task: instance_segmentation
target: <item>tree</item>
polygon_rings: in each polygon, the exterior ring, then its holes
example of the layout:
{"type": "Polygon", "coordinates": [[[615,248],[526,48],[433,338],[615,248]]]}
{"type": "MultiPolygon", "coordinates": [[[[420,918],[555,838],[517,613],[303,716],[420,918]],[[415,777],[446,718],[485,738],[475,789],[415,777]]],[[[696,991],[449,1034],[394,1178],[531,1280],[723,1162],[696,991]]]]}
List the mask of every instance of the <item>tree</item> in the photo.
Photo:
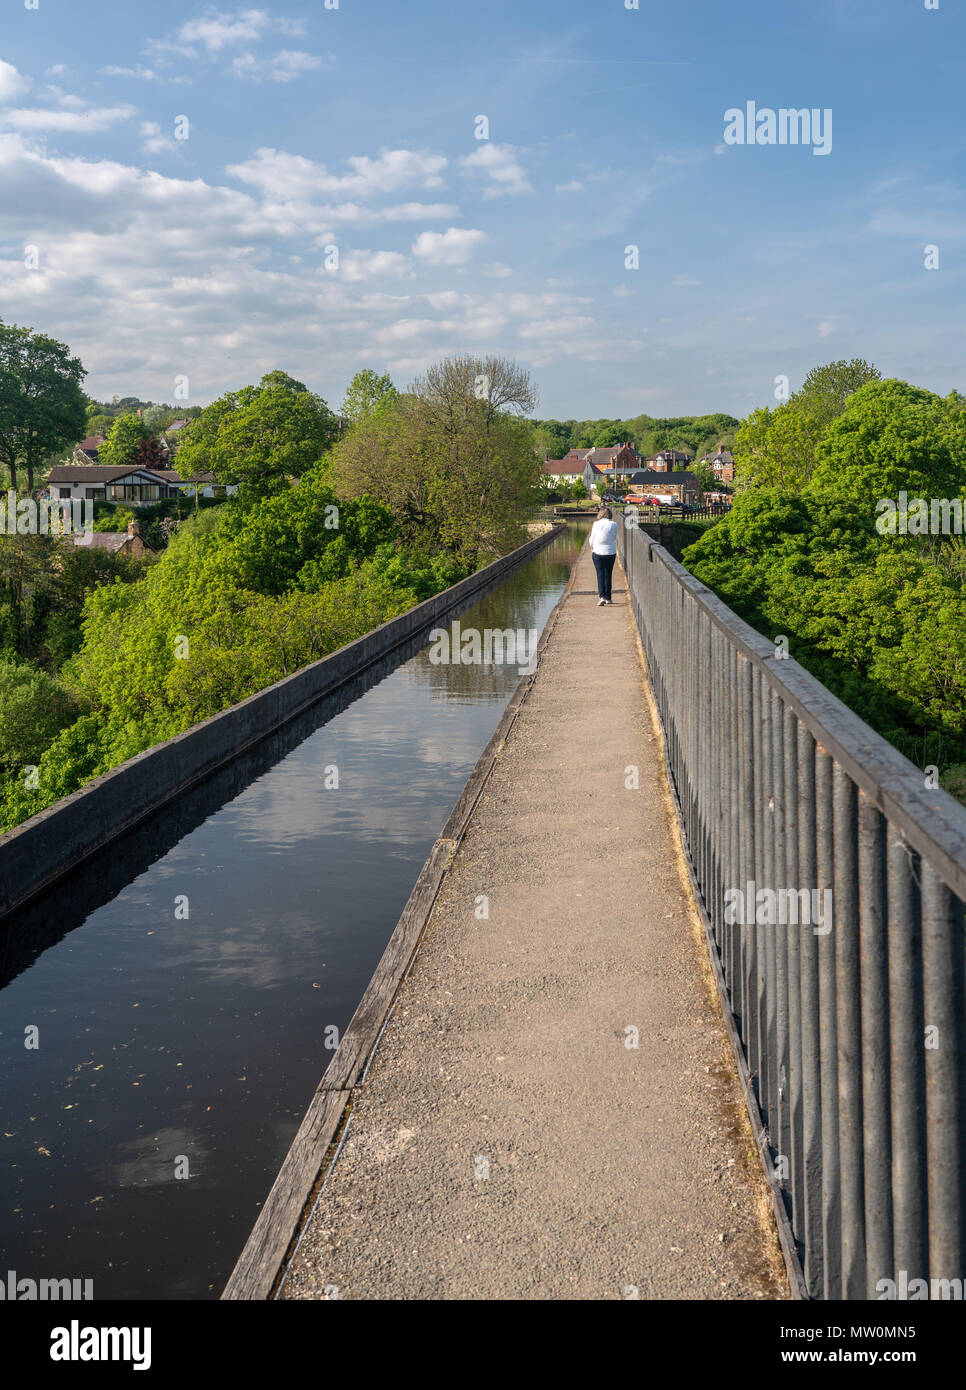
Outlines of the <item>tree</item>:
{"type": "Polygon", "coordinates": [[[98,451],[99,462],[114,467],[123,467],[133,463],[138,456],[140,447],[151,438],[150,429],[137,414],[126,413],[118,417],[110,428],[103,444],[98,451]]]}
{"type": "Polygon", "coordinates": [[[697,463],[692,467],[691,471],[698,481],[703,492],[714,491],[717,487],[717,480],[713,471],[709,464],[697,463]]]}
{"type": "Polygon", "coordinates": [[[18,469],[26,468],[28,488],[32,491],[35,485],[35,472],[45,459],[83,437],[86,425],[85,397],[80,385],[86,373],[79,359],[71,356],[68,346],[25,327],[0,323],[0,461],[8,470],[12,487],[18,487],[18,469]]]}
{"type": "Polygon", "coordinates": [[[520,413],[533,408],[537,396],[527,372],[506,359],[457,357],[435,364],[392,407],[369,416],[340,442],[333,454],[333,477],[344,496],[357,497],[367,492],[390,507],[407,536],[425,545],[442,544],[468,566],[474,567],[482,557],[503,553],[520,539],[522,518],[542,473],[533,449],[531,429],[520,413]]]}
{"type": "Polygon", "coordinates": [[[850,396],[869,381],[881,380],[881,372],[873,365],[862,359],[836,361],[810,370],[799,391],[793,394],[788,403],[811,417],[823,428],[842,413],[850,396]]]}
{"type": "Polygon", "coordinates": [[[253,499],[281,491],[320,461],[337,434],[337,424],[323,399],[286,374],[276,371],[265,375],[258,386],[246,386],[239,391],[227,393],[204,409],[199,417],[186,427],[178,455],[179,471],[191,473],[212,471],[221,483],[240,485],[243,497],[253,499]]]}
{"type": "Polygon", "coordinates": [[[966,416],[959,407],[930,392],[897,380],[877,380],[860,387],[848,400],[843,413],[830,423],[817,447],[817,463],[810,481],[810,490],[834,492],[837,496],[859,500],[872,509],[879,499],[897,499],[900,491],[906,491],[910,498],[956,498],[966,489],[966,416]]]}
{"type": "Polygon", "coordinates": [[[738,488],[743,491],[753,488],[774,488],[797,493],[807,484],[814,470],[817,445],[821,436],[821,426],[814,418],[788,402],[772,410],[766,407],[757,409],[739,426],[734,445],[735,469],[738,488]]]}
{"type": "Polygon", "coordinates": [[[359,423],[377,411],[388,408],[398,399],[399,394],[395,387],[389,374],[378,375],[369,368],[355,374],[348,387],[340,409],[341,415],[353,425],[359,423]]]}
{"type": "Polygon", "coordinates": [[[588,498],[589,494],[582,477],[578,477],[574,480],[572,495],[574,500],[579,502],[588,498]]]}
{"type": "Polygon", "coordinates": [[[159,439],[151,434],[139,441],[133,461],[139,466],[151,470],[163,469],[167,467],[167,460],[159,439]]]}

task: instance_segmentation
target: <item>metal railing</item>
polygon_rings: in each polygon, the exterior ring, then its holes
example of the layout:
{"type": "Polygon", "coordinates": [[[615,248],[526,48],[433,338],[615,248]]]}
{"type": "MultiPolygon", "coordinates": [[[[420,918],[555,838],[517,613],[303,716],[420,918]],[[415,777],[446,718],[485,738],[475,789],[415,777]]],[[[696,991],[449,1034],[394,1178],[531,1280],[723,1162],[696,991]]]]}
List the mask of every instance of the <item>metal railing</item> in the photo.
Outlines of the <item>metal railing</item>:
{"type": "Polygon", "coordinates": [[[964,904],[966,897],[966,811],[795,662],[751,628],[639,529],[619,526],[619,552],[666,739],[667,760],[707,928],[762,1116],[772,1180],[778,1184],[810,1297],[832,1299],[963,1296],[966,1147],[964,904]]]}

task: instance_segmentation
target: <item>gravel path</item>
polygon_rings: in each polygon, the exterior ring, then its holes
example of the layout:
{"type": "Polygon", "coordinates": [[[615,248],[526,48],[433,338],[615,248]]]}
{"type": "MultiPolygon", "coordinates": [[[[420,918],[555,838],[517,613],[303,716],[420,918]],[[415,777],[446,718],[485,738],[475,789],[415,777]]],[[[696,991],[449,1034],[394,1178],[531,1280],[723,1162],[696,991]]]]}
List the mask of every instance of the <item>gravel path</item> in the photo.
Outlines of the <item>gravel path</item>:
{"type": "Polygon", "coordinates": [[[712,988],[700,930],[685,877],[638,646],[619,569],[612,608],[597,608],[592,564],[586,546],[536,677],[444,884],[416,959],[353,1107],[346,1142],[325,1186],[283,1287],[283,1298],[430,1299],[737,1299],[789,1297],[777,1239],[712,988]]]}

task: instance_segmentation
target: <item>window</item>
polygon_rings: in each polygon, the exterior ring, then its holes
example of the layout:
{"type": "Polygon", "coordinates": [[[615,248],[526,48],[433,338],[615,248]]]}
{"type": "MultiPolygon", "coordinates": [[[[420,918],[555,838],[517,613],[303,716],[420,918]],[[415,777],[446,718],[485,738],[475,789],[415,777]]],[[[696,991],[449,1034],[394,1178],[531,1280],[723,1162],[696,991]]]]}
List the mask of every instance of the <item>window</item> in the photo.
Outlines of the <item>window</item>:
{"type": "Polygon", "coordinates": [[[59,499],[70,499],[72,495],[72,490],[71,486],[67,486],[58,488],[58,495],[59,499]]]}
{"type": "Polygon", "coordinates": [[[104,500],[105,494],[104,488],[90,487],[85,489],[85,498],[88,500],[104,500]]]}

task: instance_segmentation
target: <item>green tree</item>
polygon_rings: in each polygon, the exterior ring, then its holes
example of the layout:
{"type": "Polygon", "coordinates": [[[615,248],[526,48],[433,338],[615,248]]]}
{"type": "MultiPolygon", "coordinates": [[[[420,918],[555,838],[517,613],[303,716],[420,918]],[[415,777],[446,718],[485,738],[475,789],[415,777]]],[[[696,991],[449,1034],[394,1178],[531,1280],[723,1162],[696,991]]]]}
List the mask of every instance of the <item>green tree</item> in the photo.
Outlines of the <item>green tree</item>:
{"type": "Polygon", "coordinates": [[[528,373],[507,359],[459,357],[437,363],[393,406],[367,418],[340,442],[333,454],[333,476],[343,496],[358,497],[367,493],[388,505],[407,536],[429,547],[441,544],[469,567],[511,548],[522,536],[521,521],[542,471],[533,450],[531,428],[521,417],[534,407],[536,395],[528,373]]]}
{"type": "Polygon", "coordinates": [[[869,382],[881,379],[881,372],[872,364],[858,358],[849,360],[840,360],[811,369],[804,379],[802,387],[790,399],[790,404],[812,418],[823,428],[842,413],[850,396],[861,387],[869,382]]]}
{"type": "Polygon", "coordinates": [[[379,375],[369,368],[355,374],[348,387],[340,409],[341,415],[353,425],[360,423],[377,411],[386,409],[395,403],[399,395],[388,373],[379,375]]]}
{"type": "Polygon", "coordinates": [[[25,327],[0,323],[0,463],[8,470],[11,486],[18,487],[20,468],[26,469],[28,490],[34,490],[36,469],[53,454],[83,437],[86,424],[85,396],[80,386],[86,373],[79,359],[72,357],[67,345],[25,327]]]}
{"type": "Polygon", "coordinates": [[[117,417],[110,428],[103,444],[98,451],[98,462],[114,467],[123,467],[135,463],[138,459],[140,447],[151,438],[150,429],[137,414],[127,413],[117,417]]]}
{"type": "Polygon", "coordinates": [[[739,426],[734,445],[736,484],[740,491],[755,488],[776,488],[797,493],[807,484],[815,468],[816,449],[822,433],[821,426],[814,418],[788,402],[772,410],[766,407],[757,409],[739,426]]]}
{"type": "Polygon", "coordinates": [[[77,709],[70,697],[57,681],[43,671],[29,665],[0,660],[0,706],[3,710],[3,719],[0,723],[0,775],[16,775],[27,765],[36,764],[49,742],[77,717],[77,709]]]}
{"type": "Polygon", "coordinates": [[[930,392],[897,380],[870,381],[851,395],[841,415],[830,423],[817,447],[817,463],[811,478],[810,488],[863,502],[872,509],[879,499],[897,499],[899,491],[908,491],[909,497],[956,498],[966,489],[966,416],[959,407],[930,392]]]}
{"type": "Polygon", "coordinates": [[[267,373],[258,385],[227,393],[209,406],[186,428],[178,454],[178,470],[190,473],[210,471],[224,484],[239,484],[244,497],[253,499],[278,493],[320,461],[337,434],[336,420],[322,399],[283,372],[267,373]]]}

